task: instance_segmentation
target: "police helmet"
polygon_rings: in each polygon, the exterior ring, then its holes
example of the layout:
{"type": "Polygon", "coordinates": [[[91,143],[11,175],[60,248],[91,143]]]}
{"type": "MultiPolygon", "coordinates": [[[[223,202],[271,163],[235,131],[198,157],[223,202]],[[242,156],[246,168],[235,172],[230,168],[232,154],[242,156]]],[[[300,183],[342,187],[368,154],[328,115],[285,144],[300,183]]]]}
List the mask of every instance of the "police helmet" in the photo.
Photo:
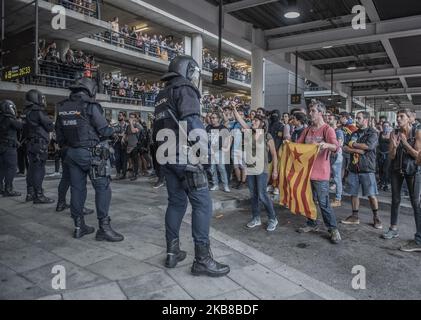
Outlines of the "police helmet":
{"type": "Polygon", "coordinates": [[[16,106],[12,101],[8,100],[4,100],[0,102],[0,114],[2,114],[6,116],[9,116],[16,117],[17,112],[16,110],[16,106]]]}
{"type": "Polygon", "coordinates": [[[39,90],[33,89],[31,90],[29,90],[26,94],[26,99],[27,103],[31,104],[35,104],[41,106],[45,106],[46,104],[46,100],[45,95],[42,94],[39,90]]]}
{"type": "Polygon", "coordinates": [[[96,96],[97,90],[97,83],[91,79],[86,77],[83,77],[76,81],[76,83],[72,86],[69,89],[74,93],[82,91],[85,91],[89,96],[93,98],[96,96]]]}
{"type": "Polygon", "coordinates": [[[171,62],[169,66],[168,72],[160,80],[167,81],[176,76],[181,76],[190,81],[194,81],[195,76],[200,75],[200,69],[198,64],[191,56],[185,55],[181,55],[174,58],[171,62]]]}

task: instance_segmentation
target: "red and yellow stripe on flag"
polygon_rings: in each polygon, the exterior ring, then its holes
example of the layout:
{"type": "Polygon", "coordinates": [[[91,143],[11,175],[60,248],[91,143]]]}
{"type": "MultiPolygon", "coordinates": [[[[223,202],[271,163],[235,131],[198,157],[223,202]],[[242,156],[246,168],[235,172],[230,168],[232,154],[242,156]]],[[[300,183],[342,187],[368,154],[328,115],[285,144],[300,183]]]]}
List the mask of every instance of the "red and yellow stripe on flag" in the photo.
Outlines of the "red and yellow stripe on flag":
{"type": "Polygon", "coordinates": [[[285,141],[282,148],[279,166],[279,178],[280,204],[288,207],[292,213],[303,215],[314,220],[317,218],[317,210],[313,200],[310,178],[314,163],[318,153],[318,146],[314,144],[299,144],[285,141]]]}

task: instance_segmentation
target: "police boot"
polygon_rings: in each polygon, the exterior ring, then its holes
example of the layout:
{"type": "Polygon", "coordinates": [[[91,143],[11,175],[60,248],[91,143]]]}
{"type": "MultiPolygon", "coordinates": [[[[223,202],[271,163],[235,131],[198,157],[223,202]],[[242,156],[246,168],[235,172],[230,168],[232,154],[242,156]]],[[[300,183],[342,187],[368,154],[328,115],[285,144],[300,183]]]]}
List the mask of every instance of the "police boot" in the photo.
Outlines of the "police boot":
{"type": "Polygon", "coordinates": [[[56,201],[45,196],[42,190],[36,190],[35,192],[35,196],[33,202],[35,204],[50,204],[55,202],[56,201]]]}
{"type": "Polygon", "coordinates": [[[113,230],[110,224],[111,219],[107,215],[107,217],[100,219],[99,220],[99,228],[96,234],[96,240],[99,241],[103,241],[116,242],[123,241],[124,239],[123,235],[122,235],[118,233],[113,230]]]}
{"type": "Polygon", "coordinates": [[[35,196],[35,192],[33,187],[27,187],[27,193],[26,200],[24,201],[29,202],[35,201],[34,200],[35,196]]]}
{"type": "Polygon", "coordinates": [[[177,264],[179,262],[183,261],[186,257],[186,253],[185,251],[181,251],[179,245],[179,239],[175,238],[171,242],[167,242],[167,255],[165,265],[168,268],[174,268],[177,264]]]}
{"type": "Polygon", "coordinates": [[[192,274],[197,276],[202,275],[206,275],[212,277],[219,277],[227,275],[230,271],[230,266],[219,263],[213,259],[209,244],[207,245],[199,244],[195,244],[195,259],[192,266],[191,270],[192,274]]]}
{"type": "Polygon", "coordinates": [[[78,239],[84,236],[85,235],[93,233],[95,230],[95,228],[86,225],[83,216],[79,217],[74,218],[75,228],[73,236],[74,238],[78,239]]]}
{"type": "Polygon", "coordinates": [[[13,186],[11,185],[6,185],[5,188],[3,195],[3,197],[16,197],[21,196],[21,193],[18,192],[13,190],[13,186]]]}
{"type": "Polygon", "coordinates": [[[57,212],[61,212],[65,210],[70,208],[70,206],[64,201],[58,201],[56,209],[57,212]]]}
{"type": "Polygon", "coordinates": [[[5,190],[4,189],[4,185],[2,181],[0,184],[0,195],[3,195],[5,190]]]}

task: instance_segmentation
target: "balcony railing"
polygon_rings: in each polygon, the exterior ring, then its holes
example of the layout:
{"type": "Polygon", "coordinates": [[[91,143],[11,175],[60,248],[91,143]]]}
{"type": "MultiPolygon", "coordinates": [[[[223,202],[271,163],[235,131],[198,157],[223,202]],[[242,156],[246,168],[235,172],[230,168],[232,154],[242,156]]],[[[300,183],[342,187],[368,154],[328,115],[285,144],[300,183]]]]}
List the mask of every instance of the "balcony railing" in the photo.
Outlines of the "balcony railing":
{"type": "Polygon", "coordinates": [[[104,88],[104,92],[111,97],[111,102],[119,103],[135,105],[151,107],[154,107],[157,93],[153,92],[145,92],[134,90],[127,89],[111,88],[104,88]]]}
{"type": "Polygon", "coordinates": [[[57,88],[63,89],[67,89],[74,84],[76,80],[84,76],[89,77],[97,81],[97,70],[86,66],[71,65],[57,62],[40,60],[38,61],[39,65],[39,75],[32,75],[16,80],[18,82],[24,84],[36,85],[57,88]]]}
{"type": "Polygon", "coordinates": [[[60,5],[67,9],[80,13],[87,16],[92,17],[99,19],[101,18],[100,11],[100,5],[98,1],[99,0],[45,0],[49,2],[60,5]]]}
{"type": "Polygon", "coordinates": [[[171,61],[178,55],[184,53],[176,50],[167,46],[158,45],[143,41],[126,35],[122,33],[117,33],[113,31],[107,31],[107,32],[99,34],[92,35],[91,38],[111,44],[117,47],[123,48],[160,59],[166,61],[171,61]]]}
{"type": "MultiPolygon", "coordinates": [[[[245,74],[238,70],[235,70],[231,69],[228,76],[230,79],[242,82],[247,84],[251,84],[251,74],[249,73],[245,74]]],[[[204,62],[203,66],[203,70],[211,72],[215,67],[213,68],[210,64],[206,63],[206,65],[204,62]]]]}

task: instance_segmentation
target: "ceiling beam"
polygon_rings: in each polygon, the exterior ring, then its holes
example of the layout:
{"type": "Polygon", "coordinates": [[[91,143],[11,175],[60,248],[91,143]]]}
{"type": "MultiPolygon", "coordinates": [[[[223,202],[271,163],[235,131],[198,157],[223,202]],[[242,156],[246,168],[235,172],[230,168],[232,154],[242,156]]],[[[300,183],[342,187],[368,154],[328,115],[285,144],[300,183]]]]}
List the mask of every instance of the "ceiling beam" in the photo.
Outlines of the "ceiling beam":
{"type": "Polygon", "coordinates": [[[224,13],[229,13],[245,9],[254,7],[279,1],[280,0],[241,0],[243,1],[239,1],[232,3],[224,5],[224,13]]]}
{"type": "MultiPolygon", "coordinates": [[[[380,21],[380,17],[379,16],[376,8],[372,0],[361,0],[362,5],[366,8],[366,12],[371,21],[376,22],[380,21]]],[[[395,68],[399,68],[400,66],[395,53],[393,49],[389,40],[390,39],[383,39],[382,43],[392,63],[392,64],[395,68]]],[[[408,86],[405,77],[401,77],[399,78],[404,88],[408,88],[408,86]]],[[[407,98],[411,101],[412,101],[412,97],[409,93],[407,98]]]]}
{"type": "Polygon", "coordinates": [[[379,53],[366,54],[355,56],[349,56],[334,58],[325,59],[311,60],[307,60],[313,65],[324,65],[338,63],[357,61],[364,60],[370,60],[374,59],[387,58],[388,56],[386,52],[377,52],[379,53]]]}
{"type": "Polygon", "coordinates": [[[273,53],[278,52],[288,52],[312,50],[320,49],[325,46],[340,46],[363,43],[380,41],[386,39],[412,36],[421,34],[421,15],[395,19],[377,22],[368,23],[365,29],[354,30],[352,26],[321,31],[305,33],[303,34],[277,38],[268,39],[268,50],[273,53]]]}
{"type": "MultiPolygon", "coordinates": [[[[414,66],[416,67],[395,68],[367,71],[350,72],[338,73],[334,74],[334,81],[343,82],[352,82],[372,80],[390,79],[402,77],[421,77],[421,66],[414,66]]],[[[329,81],[331,75],[325,74],[325,81],[329,81]]]]}
{"type": "Polygon", "coordinates": [[[270,29],[264,31],[265,36],[271,36],[284,34],[302,31],[320,28],[327,27],[337,24],[344,23],[350,23],[355,16],[351,14],[345,16],[337,17],[330,19],[313,21],[305,23],[301,23],[287,26],[270,29]]]}
{"type": "Polygon", "coordinates": [[[421,94],[421,87],[418,87],[414,88],[402,88],[396,89],[382,90],[378,89],[372,90],[357,90],[353,91],[353,95],[356,97],[378,97],[399,96],[405,96],[409,94],[421,94]]]}

